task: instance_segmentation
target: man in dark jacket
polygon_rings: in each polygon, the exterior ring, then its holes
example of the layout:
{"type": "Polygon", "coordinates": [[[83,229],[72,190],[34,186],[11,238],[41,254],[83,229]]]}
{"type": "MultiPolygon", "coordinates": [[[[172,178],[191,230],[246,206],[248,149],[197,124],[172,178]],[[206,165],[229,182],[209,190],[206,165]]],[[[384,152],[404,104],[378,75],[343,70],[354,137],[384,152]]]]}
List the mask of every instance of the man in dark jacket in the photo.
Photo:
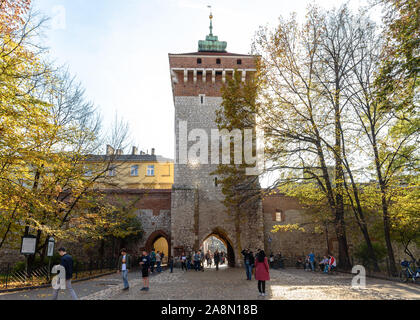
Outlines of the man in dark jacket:
{"type": "MultiPolygon", "coordinates": [[[[73,259],[71,255],[67,254],[65,248],[59,248],[58,251],[61,257],[60,265],[64,267],[65,271],[66,287],[69,291],[73,299],[74,300],[78,300],[78,298],[73,288],[72,287],[71,281],[73,273],[73,259]]],[[[53,296],[53,300],[57,300],[59,291],[59,289],[54,289],[53,296]]]]}
{"type": "Polygon", "coordinates": [[[122,274],[124,286],[123,290],[128,290],[129,288],[128,277],[128,273],[131,267],[131,257],[128,253],[127,255],[127,250],[124,248],[120,250],[121,254],[118,261],[118,272],[121,272],[122,274]]]}
{"type": "Polygon", "coordinates": [[[219,270],[220,256],[219,252],[218,251],[217,249],[216,252],[214,254],[214,261],[216,266],[216,270],[219,270]]]}
{"type": "Polygon", "coordinates": [[[247,280],[252,280],[252,265],[250,259],[250,254],[248,249],[244,249],[246,250],[242,250],[241,254],[243,255],[244,259],[244,264],[246,271],[247,280]]]}

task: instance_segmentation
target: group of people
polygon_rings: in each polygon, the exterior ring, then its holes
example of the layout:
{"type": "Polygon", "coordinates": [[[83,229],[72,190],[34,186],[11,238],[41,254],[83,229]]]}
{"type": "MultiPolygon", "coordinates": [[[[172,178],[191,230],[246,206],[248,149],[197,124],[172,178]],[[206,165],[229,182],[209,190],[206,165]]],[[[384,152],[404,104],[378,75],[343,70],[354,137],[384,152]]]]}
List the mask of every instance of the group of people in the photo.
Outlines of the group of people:
{"type": "MultiPolygon", "coordinates": [[[[187,271],[193,269],[196,271],[204,271],[204,263],[206,261],[207,267],[211,267],[213,260],[217,271],[219,269],[219,265],[224,264],[226,260],[226,254],[217,250],[212,254],[209,250],[206,254],[201,250],[197,251],[187,255],[184,251],[179,258],[181,262],[181,267],[183,271],[187,271]]],[[[173,260],[172,265],[173,267],[173,260]]]]}
{"type": "MultiPolygon", "coordinates": [[[[158,273],[162,272],[162,262],[164,257],[164,253],[159,251],[156,252],[154,248],[148,255],[147,251],[143,251],[139,263],[141,270],[143,281],[143,286],[140,291],[149,291],[149,274],[154,273],[155,271],[155,265],[158,273]]],[[[129,290],[128,273],[132,265],[131,260],[131,256],[126,252],[128,251],[124,248],[119,252],[121,253],[119,258],[118,265],[118,272],[122,272],[123,281],[124,285],[123,290],[129,290]]],[[[172,273],[173,271],[173,257],[170,257],[168,262],[172,273]]]]}
{"type": "Polygon", "coordinates": [[[260,296],[266,296],[266,281],[270,281],[270,276],[268,260],[264,251],[259,249],[255,255],[250,249],[244,249],[241,253],[244,259],[244,264],[246,271],[246,280],[251,281],[254,273],[255,278],[258,282],[258,290],[260,296]]]}
{"type": "MultiPolygon", "coordinates": [[[[337,266],[337,262],[334,256],[333,255],[329,253],[329,254],[323,256],[323,258],[318,261],[319,270],[327,274],[330,273],[335,270],[336,266],[337,266]]],[[[301,257],[297,259],[296,266],[298,268],[303,267],[305,271],[316,271],[316,261],[315,256],[313,252],[310,252],[306,257],[304,262],[301,257]]]]}

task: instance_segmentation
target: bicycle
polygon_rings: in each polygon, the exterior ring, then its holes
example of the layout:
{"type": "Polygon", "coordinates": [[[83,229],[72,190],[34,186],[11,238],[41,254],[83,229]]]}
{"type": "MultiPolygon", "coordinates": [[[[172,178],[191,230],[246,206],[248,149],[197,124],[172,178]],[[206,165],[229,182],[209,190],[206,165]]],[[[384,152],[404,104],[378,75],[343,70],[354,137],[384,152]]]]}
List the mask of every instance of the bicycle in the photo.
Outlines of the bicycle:
{"type": "Polygon", "coordinates": [[[400,273],[400,279],[402,282],[407,283],[410,278],[414,284],[419,278],[420,280],[420,268],[417,268],[416,272],[415,270],[414,272],[410,265],[413,264],[413,265],[415,269],[415,261],[407,262],[409,261],[404,260],[400,263],[403,268],[400,273]]]}

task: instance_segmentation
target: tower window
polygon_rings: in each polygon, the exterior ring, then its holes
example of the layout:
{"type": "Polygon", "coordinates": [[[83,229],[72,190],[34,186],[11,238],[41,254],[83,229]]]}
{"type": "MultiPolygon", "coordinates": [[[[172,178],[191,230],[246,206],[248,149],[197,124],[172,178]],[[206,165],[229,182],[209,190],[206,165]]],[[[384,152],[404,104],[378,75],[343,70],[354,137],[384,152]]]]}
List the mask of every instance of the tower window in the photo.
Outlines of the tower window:
{"type": "Polygon", "coordinates": [[[274,217],[274,221],[279,222],[284,222],[285,218],[283,212],[280,210],[276,210],[274,217]]]}
{"type": "Polygon", "coordinates": [[[238,59],[237,62],[238,65],[241,65],[242,64],[242,60],[240,59],[238,59]]]}
{"type": "Polygon", "coordinates": [[[216,62],[216,64],[221,64],[221,59],[217,59],[216,62]]]}
{"type": "Polygon", "coordinates": [[[216,176],[214,180],[215,184],[215,187],[218,187],[218,179],[216,176]]]}
{"type": "Polygon", "coordinates": [[[197,59],[197,64],[201,64],[202,63],[202,59],[200,58],[197,59]]]}

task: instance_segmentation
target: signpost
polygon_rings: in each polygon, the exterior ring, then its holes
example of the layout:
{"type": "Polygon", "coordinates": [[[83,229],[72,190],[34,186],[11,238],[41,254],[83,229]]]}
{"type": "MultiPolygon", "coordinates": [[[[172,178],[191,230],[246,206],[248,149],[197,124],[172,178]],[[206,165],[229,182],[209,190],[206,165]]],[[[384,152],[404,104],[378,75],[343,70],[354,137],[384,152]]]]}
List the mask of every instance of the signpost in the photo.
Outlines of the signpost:
{"type": "Polygon", "coordinates": [[[47,256],[49,257],[48,270],[48,279],[49,281],[49,277],[51,270],[51,266],[50,268],[51,262],[51,258],[54,254],[55,239],[52,237],[50,237],[48,241],[48,242],[47,256]]]}
{"type": "Polygon", "coordinates": [[[36,251],[37,239],[35,236],[30,235],[26,235],[22,237],[21,250],[21,254],[25,255],[25,271],[26,269],[25,276],[25,282],[26,282],[28,275],[28,258],[30,255],[34,255],[36,251]]]}

